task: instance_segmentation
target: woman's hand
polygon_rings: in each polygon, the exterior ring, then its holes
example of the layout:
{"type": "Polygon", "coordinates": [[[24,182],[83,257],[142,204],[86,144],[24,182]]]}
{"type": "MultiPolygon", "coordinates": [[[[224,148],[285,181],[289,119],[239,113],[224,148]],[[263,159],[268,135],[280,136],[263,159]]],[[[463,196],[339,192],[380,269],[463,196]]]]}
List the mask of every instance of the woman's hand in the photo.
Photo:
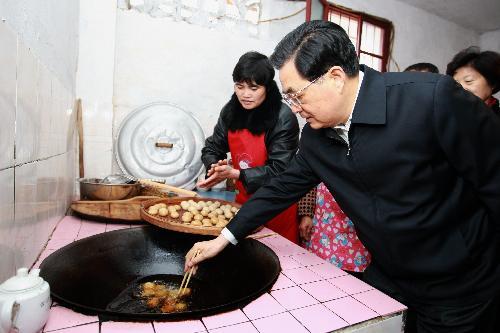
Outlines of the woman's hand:
{"type": "Polygon", "coordinates": [[[210,188],[219,183],[229,178],[238,179],[240,174],[240,171],[234,168],[227,164],[227,160],[221,160],[216,164],[212,164],[211,168],[207,174],[210,177],[206,179],[197,183],[197,187],[204,188],[210,188]]]}
{"type": "Polygon", "coordinates": [[[196,273],[198,264],[205,260],[213,257],[220,253],[230,242],[220,234],[218,237],[213,240],[195,243],[186,255],[185,267],[184,270],[187,271],[193,267],[193,273],[196,273]],[[199,254],[195,256],[196,252],[199,254]]]}
{"type": "Polygon", "coordinates": [[[311,239],[313,222],[312,218],[308,216],[302,216],[299,226],[299,232],[300,238],[306,241],[308,241],[311,239]]]}

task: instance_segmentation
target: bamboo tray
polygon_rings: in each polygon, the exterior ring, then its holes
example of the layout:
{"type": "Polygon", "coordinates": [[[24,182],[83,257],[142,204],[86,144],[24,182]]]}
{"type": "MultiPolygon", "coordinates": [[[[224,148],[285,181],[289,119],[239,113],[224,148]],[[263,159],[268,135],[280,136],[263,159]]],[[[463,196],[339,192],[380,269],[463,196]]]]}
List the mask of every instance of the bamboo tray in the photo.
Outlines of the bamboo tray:
{"type": "Polygon", "coordinates": [[[86,217],[113,219],[128,221],[141,221],[141,216],[140,212],[141,208],[141,203],[158,198],[154,196],[137,196],[132,198],[123,200],[100,201],[94,200],[80,200],[72,202],[71,207],[73,211],[86,217]]]}
{"type": "Polygon", "coordinates": [[[141,218],[146,221],[161,228],[167,229],[179,232],[195,234],[218,236],[223,228],[214,226],[209,227],[207,226],[197,226],[186,224],[181,221],[181,216],[187,210],[181,209],[179,211],[179,218],[174,218],[167,216],[152,215],[148,213],[148,208],[159,203],[164,203],[167,205],[179,205],[183,201],[193,200],[194,202],[205,201],[220,202],[221,205],[230,205],[239,209],[241,205],[236,203],[218,199],[194,197],[176,197],[172,198],[164,198],[143,202],[141,205],[141,218]]]}

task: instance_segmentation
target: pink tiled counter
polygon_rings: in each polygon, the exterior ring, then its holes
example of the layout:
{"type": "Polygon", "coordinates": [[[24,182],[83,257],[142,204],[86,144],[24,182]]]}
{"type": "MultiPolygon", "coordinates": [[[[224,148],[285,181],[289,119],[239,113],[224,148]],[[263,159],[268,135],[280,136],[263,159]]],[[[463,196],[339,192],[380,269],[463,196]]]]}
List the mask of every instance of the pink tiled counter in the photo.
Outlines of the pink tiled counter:
{"type": "MultiPolygon", "coordinates": [[[[199,319],[174,322],[99,322],[98,316],[89,316],[80,314],[56,304],[52,307],[49,319],[43,332],[78,333],[108,333],[121,332],[158,333],[193,333],[202,332],[219,333],[316,332],[346,332],[354,329],[358,332],[400,332],[402,325],[402,312],[407,308],[395,300],[310,253],[280,236],[269,236],[259,240],[274,250],[279,257],[283,269],[278,279],[269,292],[264,294],[243,308],[199,319]]],[[[100,233],[135,226],[120,224],[108,224],[84,220],[68,215],[60,222],[35,266],[39,266],[41,261],[57,249],[76,240],[100,233]]],[[[270,233],[265,228],[261,233],[270,233]]]]}

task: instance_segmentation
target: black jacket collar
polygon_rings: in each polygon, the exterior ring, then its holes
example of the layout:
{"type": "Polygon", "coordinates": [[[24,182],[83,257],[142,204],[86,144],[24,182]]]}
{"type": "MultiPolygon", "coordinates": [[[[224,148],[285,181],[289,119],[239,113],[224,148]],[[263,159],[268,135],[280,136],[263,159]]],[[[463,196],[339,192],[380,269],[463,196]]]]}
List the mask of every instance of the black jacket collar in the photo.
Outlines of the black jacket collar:
{"type": "Polygon", "coordinates": [[[360,70],[364,72],[364,77],[353,112],[351,123],[380,125],[386,123],[386,89],[384,77],[378,72],[364,65],[360,65],[360,70]]]}

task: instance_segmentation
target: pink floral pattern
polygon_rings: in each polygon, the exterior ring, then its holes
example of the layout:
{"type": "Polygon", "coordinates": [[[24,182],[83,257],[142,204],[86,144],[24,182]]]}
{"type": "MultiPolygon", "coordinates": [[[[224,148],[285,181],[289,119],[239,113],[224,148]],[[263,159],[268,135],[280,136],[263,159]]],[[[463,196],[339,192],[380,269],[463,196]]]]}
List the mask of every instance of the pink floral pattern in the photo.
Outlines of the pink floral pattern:
{"type": "Polygon", "coordinates": [[[318,186],[315,213],[313,220],[313,230],[311,240],[305,243],[306,249],[340,268],[344,270],[358,272],[363,272],[370,262],[371,258],[370,254],[363,245],[357,236],[352,221],[346,216],[323,183],[318,186]]]}

